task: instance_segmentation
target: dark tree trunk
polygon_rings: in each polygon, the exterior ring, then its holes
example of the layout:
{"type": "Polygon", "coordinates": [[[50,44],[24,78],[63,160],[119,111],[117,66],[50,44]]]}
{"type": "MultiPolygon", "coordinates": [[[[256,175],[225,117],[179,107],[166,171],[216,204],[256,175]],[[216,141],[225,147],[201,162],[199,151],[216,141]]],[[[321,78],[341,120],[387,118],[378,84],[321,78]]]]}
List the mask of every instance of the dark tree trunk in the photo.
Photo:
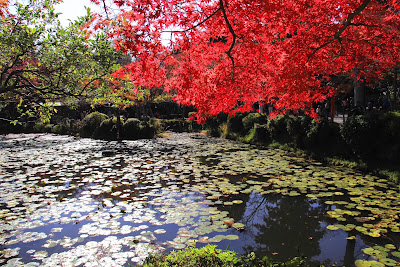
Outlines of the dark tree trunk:
{"type": "Polygon", "coordinates": [[[357,69],[355,69],[354,86],[354,106],[360,106],[364,107],[365,105],[365,88],[363,83],[360,79],[360,71],[357,69]]]}
{"type": "Polygon", "coordinates": [[[121,125],[120,110],[118,109],[116,110],[117,116],[117,125],[116,123],[117,131],[117,140],[120,141],[121,141],[121,134],[120,136],[121,130],[121,125]]]}

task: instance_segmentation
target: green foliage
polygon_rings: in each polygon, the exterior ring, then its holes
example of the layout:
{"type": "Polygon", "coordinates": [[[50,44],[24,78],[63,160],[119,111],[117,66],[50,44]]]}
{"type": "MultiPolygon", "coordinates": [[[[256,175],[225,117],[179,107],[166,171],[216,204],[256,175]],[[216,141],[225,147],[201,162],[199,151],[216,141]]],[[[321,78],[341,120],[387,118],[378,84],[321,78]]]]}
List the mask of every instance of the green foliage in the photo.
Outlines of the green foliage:
{"type": "Polygon", "coordinates": [[[43,132],[48,133],[53,133],[54,124],[45,124],[43,130],[43,132]]]}
{"type": "Polygon", "coordinates": [[[246,115],[241,113],[238,113],[234,116],[229,116],[227,120],[228,128],[228,132],[229,132],[228,136],[229,138],[229,134],[236,133],[243,134],[247,133],[246,132],[243,125],[242,120],[246,115]]]}
{"type": "Polygon", "coordinates": [[[197,267],[222,267],[245,266],[282,267],[297,267],[306,265],[306,259],[302,257],[296,257],[284,263],[282,263],[275,261],[271,258],[267,257],[260,258],[256,257],[254,251],[246,256],[241,256],[232,251],[218,249],[213,245],[208,245],[201,248],[190,247],[179,251],[173,251],[166,255],[151,255],[147,257],[143,264],[138,266],[147,267],[170,267],[174,266],[197,267]]]}
{"type": "Polygon", "coordinates": [[[210,267],[215,266],[237,266],[236,264],[239,260],[235,253],[231,251],[223,251],[215,248],[217,247],[212,245],[208,245],[199,249],[197,248],[186,248],[185,250],[177,251],[173,251],[169,254],[160,256],[154,255],[147,258],[143,265],[148,267],[165,266],[185,266],[189,267],[200,266],[205,266],[210,267]]]}
{"type": "Polygon", "coordinates": [[[54,121],[54,127],[52,128],[52,132],[56,134],[65,135],[75,135],[78,133],[78,129],[77,124],[74,120],[67,118],[62,118],[64,119],[54,121]]]}
{"type": "Polygon", "coordinates": [[[94,112],[85,116],[82,122],[81,128],[80,131],[80,135],[83,137],[92,137],[94,134],[96,130],[104,120],[108,119],[108,116],[102,113],[98,112],[94,112]]]}
{"type": "Polygon", "coordinates": [[[97,129],[95,130],[94,137],[97,138],[108,140],[117,140],[117,118],[115,117],[113,118],[109,118],[102,121],[97,129]]]}
{"type": "Polygon", "coordinates": [[[292,142],[297,145],[296,146],[300,148],[304,148],[307,137],[307,133],[309,130],[310,126],[313,122],[313,121],[310,117],[306,116],[301,116],[303,117],[288,117],[288,119],[286,127],[288,133],[290,137],[291,142],[292,142]]]}
{"type": "Polygon", "coordinates": [[[73,22],[66,27],[61,26],[54,8],[59,0],[31,0],[23,1],[11,0],[9,5],[13,7],[1,18],[0,29],[0,100],[18,110],[22,117],[17,119],[21,120],[32,115],[38,115],[45,123],[49,122],[52,115],[58,111],[54,107],[54,103],[61,102],[68,105],[74,105],[77,97],[92,97],[99,94],[100,88],[109,88],[104,82],[106,77],[117,67],[116,60],[119,54],[111,45],[106,32],[96,31],[89,36],[83,26],[90,21],[91,16],[89,13],[73,22]]]}
{"type": "Polygon", "coordinates": [[[389,112],[383,114],[379,117],[376,130],[377,132],[379,142],[374,142],[378,144],[377,145],[376,150],[378,154],[377,157],[387,160],[400,161],[400,112],[389,112]]]}
{"type": "Polygon", "coordinates": [[[208,134],[211,136],[215,137],[219,137],[221,136],[221,132],[220,125],[225,122],[227,122],[228,116],[227,118],[227,114],[219,114],[219,115],[208,118],[203,126],[206,131],[207,129],[208,134]]]}
{"type": "Polygon", "coordinates": [[[366,116],[358,115],[347,118],[349,119],[343,123],[340,130],[341,135],[346,144],[350,146],[353,153],[363,158],[369,157],[373,154],[376,147],[376,143],[378,140],[378,131],[377,116],[366,116]]]}
{"type": "Polygon", "coordinates": [[[248,143],[257,144],[267,144],[271,142],[270,133],[269,135],[267,124],[258,124],[256,123],[250,131],[248,135],[246,135],[244,141],[248,143]]]}
{"type": "Polygon", "coordinates": [[[149,124],[154,130],[154,134],[158,134],[164,131],[165,131],[163,127],[162,126],[161,119],[154,118],[150,118],[149,123],[149,124]]]}
{"type": "Polygon", "coordinates": [[[338,125],[332,122],[325,119],[318,122],[313,120],[309,125],[307,132],[306,131],[305,147],[309,149],[317,150],[321,153],[332,153],[336,146],[341,145],[340,130],[338,125]]]}
{"type": "Polygon", "coordinates": [[[287,121],[290,117],[287,115],[278,115],[277,117],[271,120],[269,120],[267,126],[272,140],[280,142],[287,142],[290,140],[289,135],[287,128],[287,121]]]}
{"type": "Polygon", "coordinates": [[[162,94],[161,94],[154,98],[153,102],[156,103],[169,102],[173,100],[173,95],[165,93],[164,93],[162,94]]]}
{"type": "Polygon", "coordinates": [[[123,124],[122,131],[122,139],[133,140],[139,139],[140,137],[140,120],[135,118],[130,118],[123,124]]]}
{"type": "Polygon", "coordinates": [[[244,129],[245,132],[248,132],[253,128],[254,124],[266,124],[268,120],[268,116],[266,114],[254,113],[249,113],[249,114],[245,116],[242,120],[242,122],[244,129]]]}
{"type": "Polygon", "coordinates": [[[43,132],[44,132],[44,128],[45,124],[41,121],[37,121],[34,125],[33,127],[33,131],[38,133],[43,132]]]}
{"type": "Polygon", "coordinates": [[[165,131],[182,132],[189,132],[190,130],[191,123],[189,121],[180,119],[171,119],[169,120],[161,120],[161,123],[162,127],[165,131]]]}
{"type": "MultiPolygon", "coordinates": [[[[122,139],[132,140],[141,139],[148,139],[153,138],[156,132],[155,126],[157,122],[153,121],[149,122],[145,121],[141,121],[137,119],[131,118],[130,117],[122,126],[122,136],[121,134],[122,139]]],[[[112,126],[116,129],[116,125],[112,126]]]]}
{"type": "Polygon", "coordinates": [[[155,131],[153,127],[151,126],[149,122],[145,121],[141,121],[139,125],[140,138],[145,139],[149,139],[154,137],[155,131]]]}

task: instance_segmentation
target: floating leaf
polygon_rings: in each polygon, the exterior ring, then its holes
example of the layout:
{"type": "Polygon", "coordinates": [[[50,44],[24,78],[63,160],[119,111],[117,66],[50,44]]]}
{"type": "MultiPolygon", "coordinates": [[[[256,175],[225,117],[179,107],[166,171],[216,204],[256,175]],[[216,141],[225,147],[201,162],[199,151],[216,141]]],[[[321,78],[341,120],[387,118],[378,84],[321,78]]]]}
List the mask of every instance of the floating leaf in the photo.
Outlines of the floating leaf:
{"type": "Polygon", "coordinates": [[[329,230],[337,230],[340,228],[335,225],[328,225],[327,228],[329,230]]]}
{"type": "Polygon", "coordinates": [[[383,267],[386,266],[382,263],[374,261],[360,260],[356,260],[355,262],[355,266],[358,267],[383,267]]]}
{"type": "Polygon", "coordinates": [[[235,223],[231,226],[233,227],[239,229],[237,228],[241,228],[245,227],[245,225],[241,223],[235,223]]]}
{"type": "Polygon", "coordinates": [[[392,252],[391,251],[392,256],[400,258],[400,252],[396,251],[392,252]]]}
{"type": "Polygon", "coordinates": [[[396,266],[397,264],[397,262],[395,260],[387,258],[383,258],[379,260],[381,261],[380,262],[387,266],[396,266]]]}

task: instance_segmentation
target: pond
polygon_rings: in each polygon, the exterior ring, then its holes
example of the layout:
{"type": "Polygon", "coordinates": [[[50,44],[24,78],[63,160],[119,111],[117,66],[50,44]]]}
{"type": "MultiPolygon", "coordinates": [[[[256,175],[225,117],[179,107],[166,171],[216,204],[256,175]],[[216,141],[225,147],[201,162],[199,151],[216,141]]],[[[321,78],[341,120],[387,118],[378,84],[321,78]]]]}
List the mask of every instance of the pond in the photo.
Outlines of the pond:
{"type": "Polygon", "coordinates": [[[169,137],[149,140],[114,142],[45,134],[9,135],[0,137],[0,265],[13,266],[134,266],[152,252],[166,252],[191,246],[217,245],[221,249],[228,248],[242,254],[253,252],[262,257],[268,255],[281,262],[296,256],[306,256],[310,265],[341,266],[353,266],[355,261],[366,266],[372,261],[379,266],[397,266],[400,261],[400,194],[397,186],[388,184],[384,179],[346,169],[334,168],[278,150],[261,148],[227,140],[206,137],[199,134],[173,133],[169,137]]]}

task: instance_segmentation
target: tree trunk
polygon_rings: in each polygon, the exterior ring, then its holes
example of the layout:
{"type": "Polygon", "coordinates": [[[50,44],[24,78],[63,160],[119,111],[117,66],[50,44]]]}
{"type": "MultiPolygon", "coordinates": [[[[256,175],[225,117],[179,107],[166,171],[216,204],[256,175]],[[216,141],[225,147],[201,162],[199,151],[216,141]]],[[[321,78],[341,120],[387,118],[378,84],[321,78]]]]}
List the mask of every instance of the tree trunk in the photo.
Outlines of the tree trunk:
{"type": "Polygon", "coordinates": [[[120,111],[118,108],[116,112],[117,114],[117,122],[116,126],[117,130],[117,141],[121,141],[121,135],[120,137],[121,128],[121,124],[120,111]]]}
{"type": "Polygon", "coordinates": [[[359,81],[360,72],[357,68],[353,71],[355,72],[354,83],[354,106],[360,106],[364,107],[365,105],[365,88],[363,83],[360,79],[359,81]]]}
{"type": "Polygon", "coordinates": [[[398,88],[397,77],[398,79],[398,68],[397,65],[394,69],[394,77],[393,84],[394,105],[396,105],[398,101],[398,96],[399,98],[398,93],[399,93],[398,88]]]}

